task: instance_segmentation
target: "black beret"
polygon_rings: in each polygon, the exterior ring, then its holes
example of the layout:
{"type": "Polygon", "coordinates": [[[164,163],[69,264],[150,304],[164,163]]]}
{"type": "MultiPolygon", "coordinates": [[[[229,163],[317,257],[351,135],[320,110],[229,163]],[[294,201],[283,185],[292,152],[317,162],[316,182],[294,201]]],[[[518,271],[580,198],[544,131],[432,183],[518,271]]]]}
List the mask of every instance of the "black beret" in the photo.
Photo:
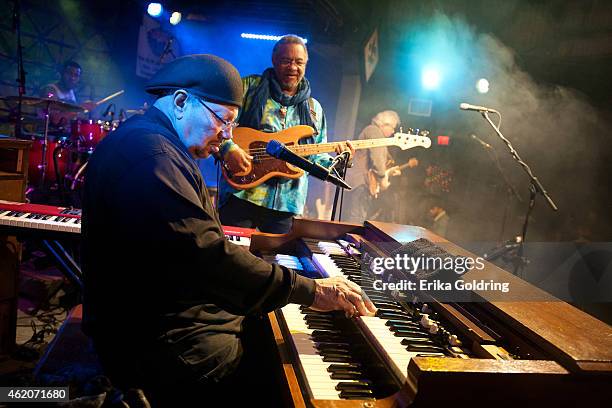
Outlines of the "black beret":
{"type": "Polygon", "coordinates": [[[242,107],[243,88],[239,72],[231,63],[219,57],[208,54],[194,54],[177,58],[164,66],[150,79],[145,88],[148,93],[160,95],[178,89],[184,89],[208,101],[242,107]]]}

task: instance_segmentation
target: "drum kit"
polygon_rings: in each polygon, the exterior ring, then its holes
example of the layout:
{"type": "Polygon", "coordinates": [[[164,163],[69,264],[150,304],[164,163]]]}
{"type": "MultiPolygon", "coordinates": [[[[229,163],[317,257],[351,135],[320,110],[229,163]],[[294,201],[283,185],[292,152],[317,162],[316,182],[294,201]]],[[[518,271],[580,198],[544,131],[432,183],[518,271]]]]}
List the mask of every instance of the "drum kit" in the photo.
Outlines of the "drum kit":
{"type": "MultiPolygon", "coordinates": [[[[100,141],[119,126],[121,120],[90,119],[82,119],[76,115],[88,112],[84,107],[64,101],[30,96],[21,96],[21,102],[22,106],[21,137],[31,139],[33,143],[30,150],[28,176],[30,188],[43,190],[57,189],[61,192],[65,190],[78,190],[84,181],[83,174],[89,158],[100,141]],[[56,121],[58,117],[62,120],[56,121]]],[[[12,107],[19,103],[19,96],[0,97],[0,101],[9,107],[8,112],[13,111],[12,107]]],[[[119,91],[95,103],[99,105],[123,93],[119,91]]],[[[15,123],[16,119],[10,117],[3,122],[15,123]]]]}

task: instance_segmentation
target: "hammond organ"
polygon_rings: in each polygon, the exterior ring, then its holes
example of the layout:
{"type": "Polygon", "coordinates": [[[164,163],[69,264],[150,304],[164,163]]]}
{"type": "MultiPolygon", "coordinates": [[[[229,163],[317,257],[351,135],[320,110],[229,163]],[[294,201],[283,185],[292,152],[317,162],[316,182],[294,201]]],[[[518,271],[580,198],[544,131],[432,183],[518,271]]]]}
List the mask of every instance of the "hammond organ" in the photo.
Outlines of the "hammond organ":
{"type": "MultiPolygon", "coordinates": [[[[290,233],[285,235],[253,234],[250,250],[267,260],[291,267],[308,276],[329,276],[342,275],[359,284],[378,308],[377,316],[348,319],[338,312],[322,313],[291,304],[268,315],[280,366],[279,371],[287,406],[304,407],[373,407],[438,406],[451,403],[457,406],[509,406],[542,404],[560,406],[603,406],[612,396],[609,386],[612,379],[612,327],[564,302],[557,300],[511,274],[485,261],[485,272],[511,283],[513,290],[524,293],[527,299],[539,296],[552,301],[509,301],[487,300],[487,292],[473,293],[483,299],[477,303],[442,303],[433,298],[408,300],[371,289],[373,277],[363,273],[358,247],[385,254],[393,245],[425,238],[452,255],[473,256],[469,252],[423,228],[368,221],[364,226],[331,222],[297,219],[290,233]]],[[[472,270],[463,275],[465,279],[478,278],[480,271],[472,270]]]]}

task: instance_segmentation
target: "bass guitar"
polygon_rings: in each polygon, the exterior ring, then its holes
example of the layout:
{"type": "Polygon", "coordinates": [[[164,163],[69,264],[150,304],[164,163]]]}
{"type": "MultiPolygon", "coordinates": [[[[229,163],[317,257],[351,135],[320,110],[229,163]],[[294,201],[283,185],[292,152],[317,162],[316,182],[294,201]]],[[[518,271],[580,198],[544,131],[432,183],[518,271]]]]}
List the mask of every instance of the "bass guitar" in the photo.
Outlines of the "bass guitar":
{"type": "MultiPolygon", "coordinates": [[[[233,188],[241,190],[255,187],[274,177],[280,177],[294,179],[301,177],[304,171],[266,153],[266,148],[269,141],[276,140],[286,145],[288,149],[300,156],[306,156],[334,152],[337,143],[299,144],[299,140],[313,136],[314,130],[311,126],[299,125],[278,132],[268,133],[245,127],[238,127],[233,132],[233,141],[246,152],[254,158],[246,171],[234,173],[230,172],[226,166],[222,166],[224,177],[233,188]]],[[[386,146],[396,146],[404,150],[416,147],[430,148],[431,140],[427,137],[413,134],[395,133],[392,137],[376,139],[358,140],[351,141],[355,150],[386,146]]]]}

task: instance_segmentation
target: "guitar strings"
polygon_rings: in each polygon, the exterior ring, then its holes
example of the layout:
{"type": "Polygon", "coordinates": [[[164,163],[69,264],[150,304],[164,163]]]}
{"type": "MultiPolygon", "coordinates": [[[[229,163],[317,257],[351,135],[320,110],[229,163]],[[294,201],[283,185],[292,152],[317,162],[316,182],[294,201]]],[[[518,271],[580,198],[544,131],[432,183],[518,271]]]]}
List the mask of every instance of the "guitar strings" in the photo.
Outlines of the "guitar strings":
{"type": "MultiPolygon", "coordinates": [[[[265,160],[272,160],[277,158],[272,156],[268,154],[266,148],[253,148],[248,150],[248,154],[253,156],[254,160],[262,161],[265,160]]],[[[308,150],[308,148],[300,149],[301,148],[295,149],[290,149],[288,146],[288,149],[297,154],[304,154],[304,152],[299,153],[300,150],[308,150]]],[[[328,152],[313,152],[306,155],[313,155],[320,154],[328,152]]]]}
{"type": "MultiPolygon", "coordinates": [[[[277,159],[277,158],[266,153],[265,151],[261,153],[252,153],[251,151],[247,152],[254,157],[252,159],[261,161],[262,160],[270,160],[277,159]]],[[[312,153],[311,155],[322,154],[320,153],[312,153]]]]}
{"type": "MultiPolygon", "coordinates": [[[[248,154],[253,156],[253,159],[258,161],[271,160],[278,159],[272,156],[267,153],[267,148],[263,147],[261,148],[252,148],[248,149],[248,154]]],[[[304,154],[303,150],[310,150],[312,145],[294,145],[292,146],[287,146],[288,149],[294,153],[302,155],[314,155],[319,154],[326,153],[328,152],[315,152],[307,154],[304,154]]],[[[335,143],[323,143],[315,146],[321,147],[330,146],[335,143]]],[[[354,146],[358,148],[362,148],[365,146],[354,146]]],[[[364,144],[356,141],[358,145],[364,144]]]]}
{"type": "MultiPolygon", "coordinates": [[[[300,150],[308,150],[312,148],[311,146],[315,146],[323,148],[335,144],[333,143],[324,143],[326,144],[310,145],[286,146],[290,151],[296,152],[300,150]]],[[[267,148],[251,148],[250,147],[249,152],[258,152],[260,151],[265,152],[267,148]]],[[[364,146],[362,146],[361,147],[359,143],[358,142],[356,148],[364,148],[364,146]]],[[[365,146],[366,147],[379,147],[377,146],[365,146]]],[[[318,153],[311,153],[314,154],[320,154],[318,153]]]]}
{"type": "MultiPolygon", "coordinates": [[[[266,156],[262,156],[263,159],[275,159],[275,158],[267,154],[265,146],[264,148],[253,148],[248,150],[249,154],[254,156],[261,152],[266,154],[266,156]]],[[[300,150],[307,150],[315,145],[309,144],[303,145],[297,144],[299,145],[287,146],[287,148],[295,153],[300,150]],[[292,148],[298,148],[294,150],[292,148]]],[[[365,144],[363,140],[356,140],[352,142],[358,145],[357,148],[372,147],[377,147],[375,146],[359,146],[365,144]]],[[[316,145],[320,147],[333,145],[333,142],[329,143],[330,142],[316,145]]],[[[327,152],[314,152],[307,155],[312,155],[325,153],[327,152]]]]}
{"type": "MultiPolygon", "coordinates": [[[[253,156],[253,159],[258,161],[269,160],[278,159],[268,154],[265,148],[254,148],[248,150],[248,154],[253,156]]],[[[295,149],[297,150],[288,149],[291,150],[297,154],[301,150],[305,150],[303,149],[295,149]]],[[[311,153],[308,155],[320,154],[326,152],[321,152],[319,153],[311,153]]]]}

